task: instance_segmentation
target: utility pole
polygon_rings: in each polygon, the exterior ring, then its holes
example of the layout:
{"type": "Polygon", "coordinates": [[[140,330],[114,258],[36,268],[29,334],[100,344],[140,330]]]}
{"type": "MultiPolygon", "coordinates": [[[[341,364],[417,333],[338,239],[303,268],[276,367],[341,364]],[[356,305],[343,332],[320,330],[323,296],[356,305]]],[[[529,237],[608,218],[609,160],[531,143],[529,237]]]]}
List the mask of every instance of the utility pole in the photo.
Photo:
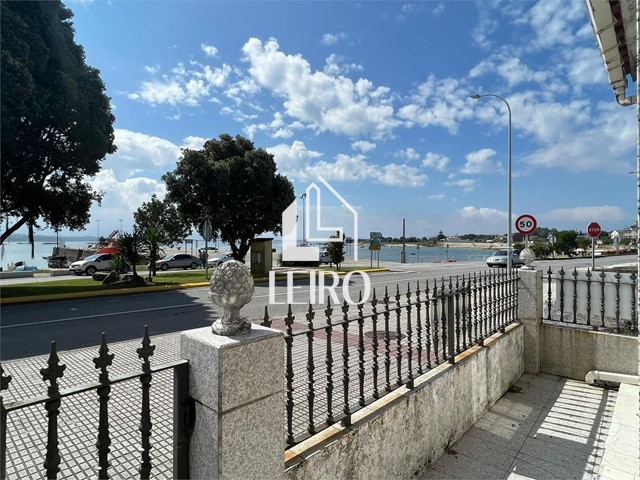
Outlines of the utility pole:
{"type": "Polygon", "coordinates": [[[402,244],[401,263],[406,263],[406,227],[406,222],[404,217],[403,219],[403,225],[402,244]]]}

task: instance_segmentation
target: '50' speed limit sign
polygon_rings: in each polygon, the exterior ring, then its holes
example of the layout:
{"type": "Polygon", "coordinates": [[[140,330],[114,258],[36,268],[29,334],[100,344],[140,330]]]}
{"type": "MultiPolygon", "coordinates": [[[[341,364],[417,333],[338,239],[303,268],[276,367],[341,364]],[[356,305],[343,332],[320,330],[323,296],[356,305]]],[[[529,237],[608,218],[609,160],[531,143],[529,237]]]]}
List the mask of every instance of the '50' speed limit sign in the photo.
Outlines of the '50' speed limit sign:
{"type": "Polygon", "coordinates": [[[518,217],[515,224],[516,228],[520,234],[525,235],[530,235],[536,230],[537,226],[537,222],[534,216],[529,214],[525,214],[518,217]]]}

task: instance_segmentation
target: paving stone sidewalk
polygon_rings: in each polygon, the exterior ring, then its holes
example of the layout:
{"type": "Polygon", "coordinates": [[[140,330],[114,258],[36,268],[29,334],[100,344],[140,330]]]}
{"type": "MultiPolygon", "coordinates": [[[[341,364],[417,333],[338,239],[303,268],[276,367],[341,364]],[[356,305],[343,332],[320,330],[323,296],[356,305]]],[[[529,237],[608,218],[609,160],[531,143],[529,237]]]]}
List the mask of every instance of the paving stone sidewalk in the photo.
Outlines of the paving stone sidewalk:
{"type": "Polygon", "coordinates": [[[606,440],[610,428],[617,395],[616,391],[588,385],[584,383],[546,374],[536,376],[524,374],[515,384],[476,424],[437,461],[433,464],[422,478],[427,479],[587,479],[598,478],[606,440]]]}

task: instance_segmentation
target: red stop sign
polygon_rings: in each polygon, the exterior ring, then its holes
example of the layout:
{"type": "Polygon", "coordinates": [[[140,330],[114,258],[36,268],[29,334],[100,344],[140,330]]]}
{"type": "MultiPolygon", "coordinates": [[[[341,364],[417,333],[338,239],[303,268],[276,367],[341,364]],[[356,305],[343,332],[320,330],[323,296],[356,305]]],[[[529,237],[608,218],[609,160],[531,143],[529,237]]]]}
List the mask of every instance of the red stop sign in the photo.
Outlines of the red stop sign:
{"type": "Polygon", "coordinates": [[[593,238],[597,238],[600,235],[601,231],[601,226],[596,222],[591,222],[587,227],[587,232],[589,236],[593,238]]]}

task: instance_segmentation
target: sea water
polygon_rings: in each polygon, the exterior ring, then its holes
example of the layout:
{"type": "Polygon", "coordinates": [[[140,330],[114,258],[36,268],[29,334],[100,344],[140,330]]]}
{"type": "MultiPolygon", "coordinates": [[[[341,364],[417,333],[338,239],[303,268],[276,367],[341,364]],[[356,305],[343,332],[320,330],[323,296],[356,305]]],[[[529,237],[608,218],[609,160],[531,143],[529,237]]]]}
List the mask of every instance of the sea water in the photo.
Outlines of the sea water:
{"type": "MultiPolygon", "coordinates": [[[[31,258],[31,245],[26,242],[9,242],[0,246],[0,265],[6,271],[9,264],[21,261],[25,262],[28,266],[34,266],[40,269],[48,269],[47,260],[42,257],[51,256],[55,243],[49,243],[35,242],[34,247],[34,258],[31,258]]],[[[78,248],[84,248],[79,243],[78,248]]]]}

